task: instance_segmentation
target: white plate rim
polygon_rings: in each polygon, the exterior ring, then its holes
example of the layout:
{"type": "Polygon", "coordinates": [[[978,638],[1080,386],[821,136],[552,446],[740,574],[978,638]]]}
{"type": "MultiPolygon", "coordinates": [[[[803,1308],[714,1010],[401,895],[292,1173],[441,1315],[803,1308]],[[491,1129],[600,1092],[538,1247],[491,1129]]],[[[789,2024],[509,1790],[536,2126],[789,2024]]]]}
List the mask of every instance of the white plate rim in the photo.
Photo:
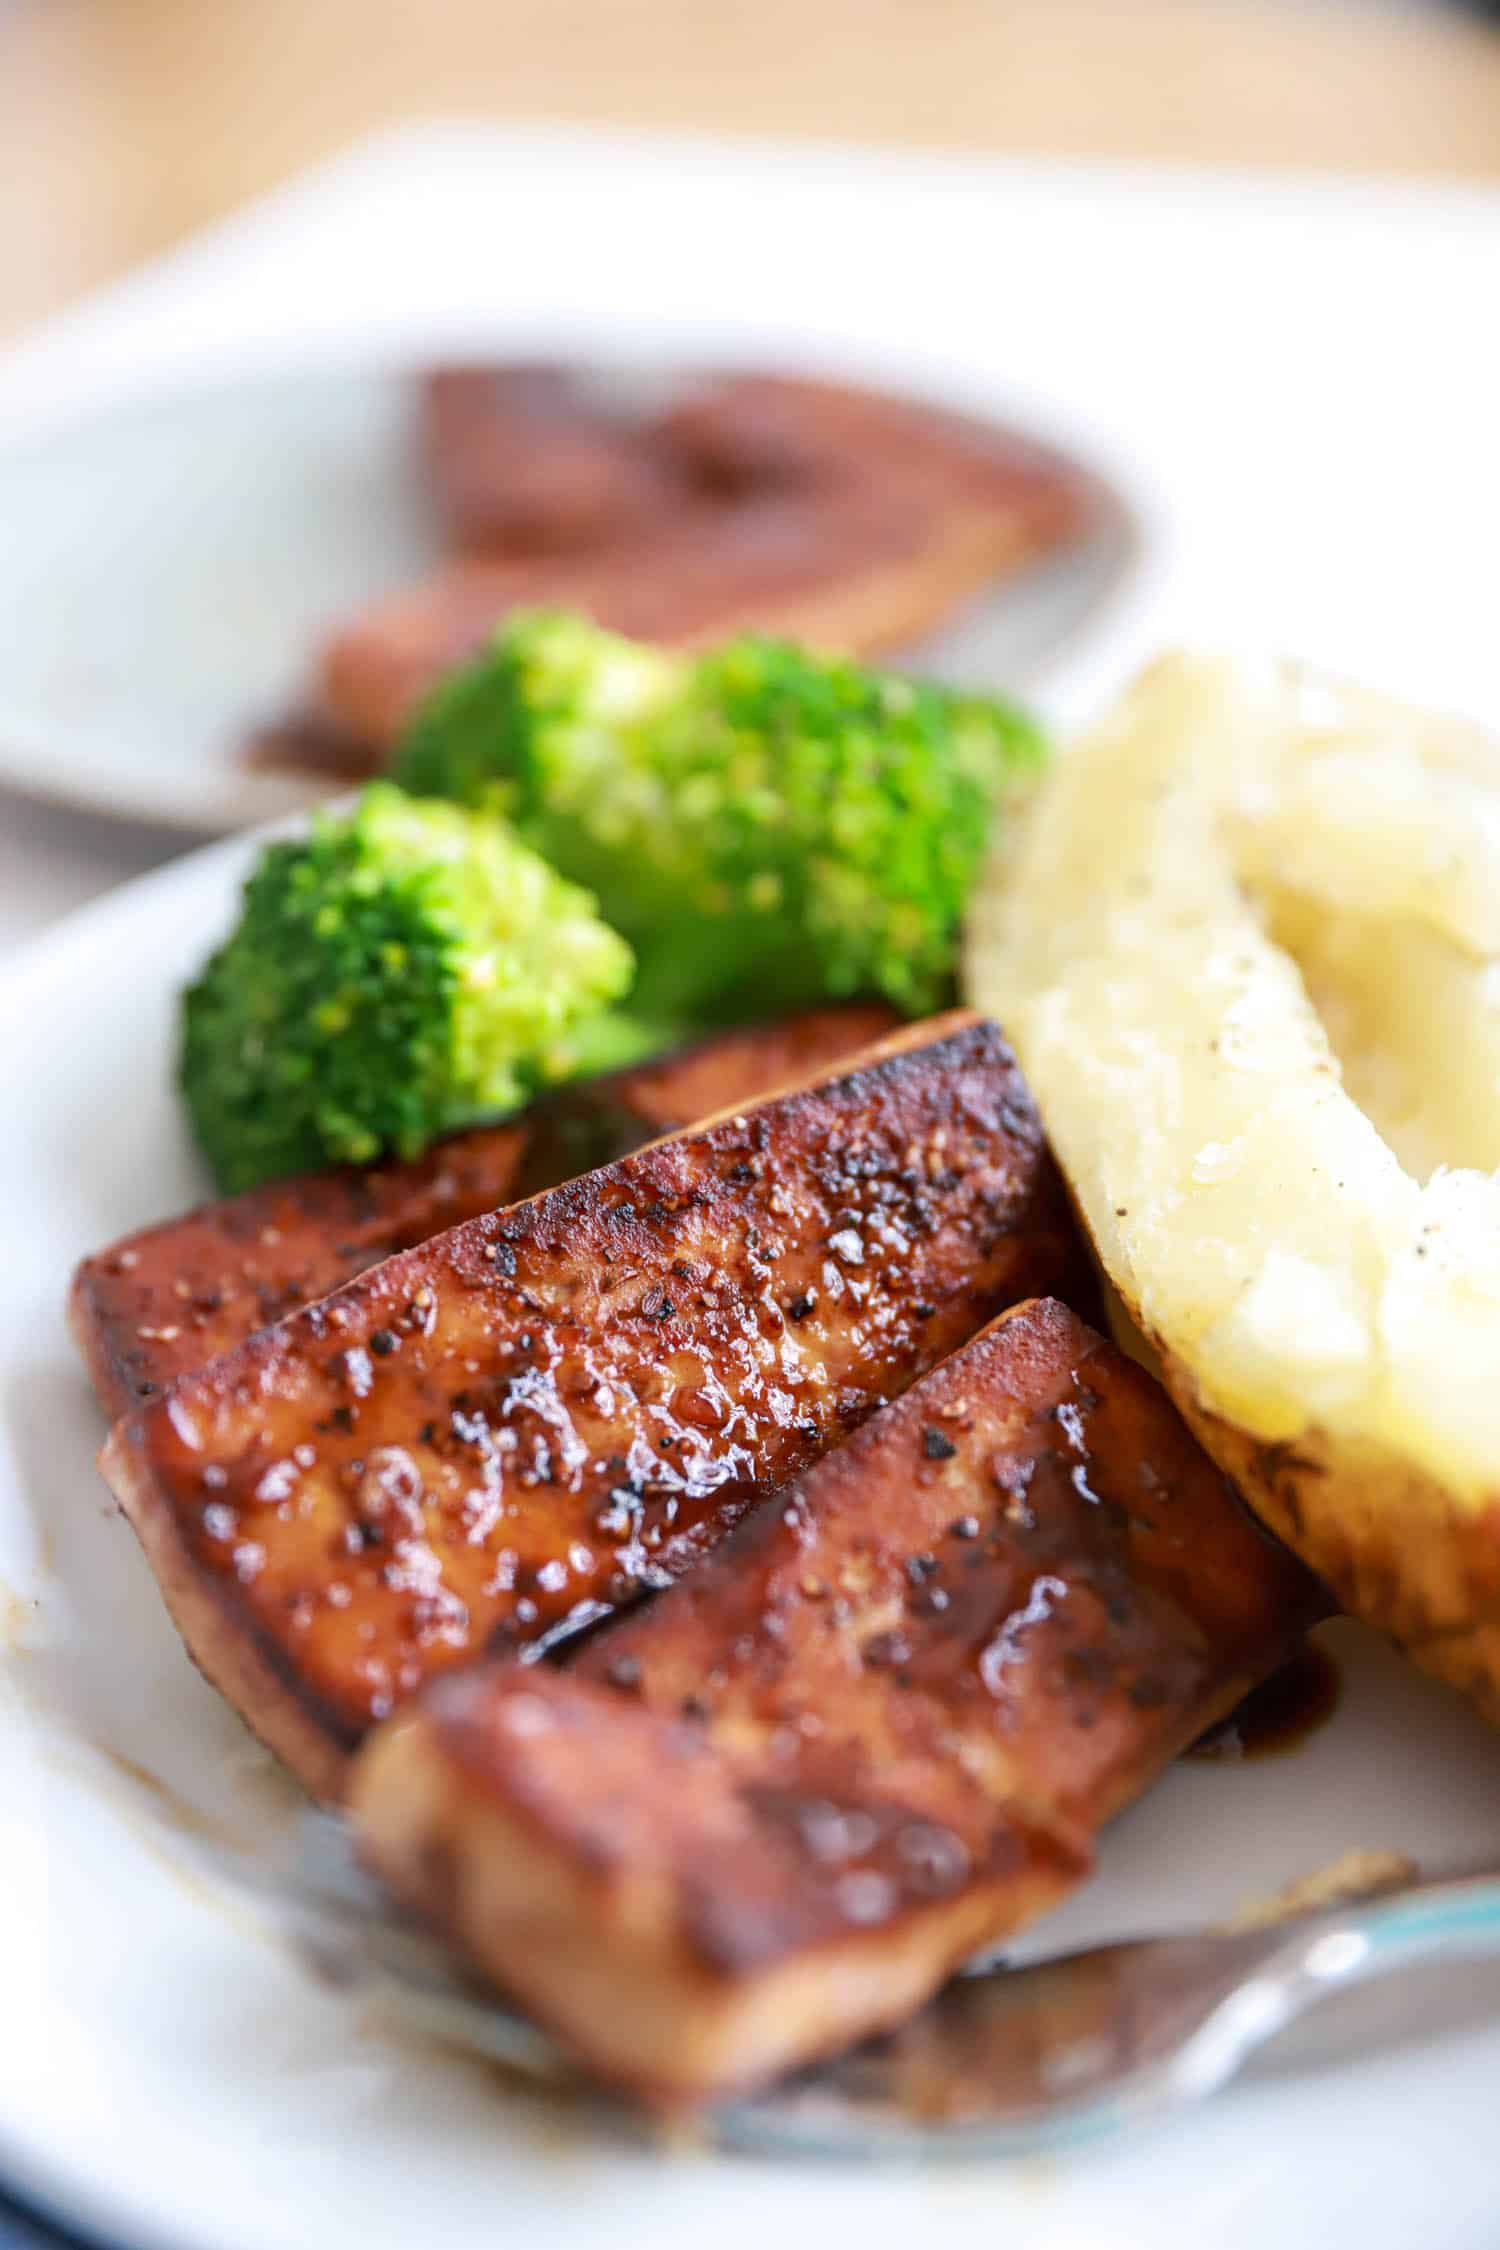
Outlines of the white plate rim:
{"type": "MultiPolygon", "coordinates": [[[[70,733],[67,723],[13,708],[0,681],[0,787],[29,802],[201,838],[230,834],[315,805],[329,793],[323,785],[288,772],[257,772],[237,759],[233,744],[204,744],[197,759],[169,756],[159,764],[106,760],[70,733]]],[[[910,389],[941,404],[944,394],[1064,457],[1097,482],[1103,501],[1096,580],[1072,621],[1040,640],[1007,684],[1018,693],[1036,696],[1075,652],[1109,630],[1137,587],[1153,536],[1154,507],[1141,477],[1109,456],[1092,435],[1070,436],[1065,423],[996,395],[986,409],[982,390],[953,365],[917,370],[910,389]]],[[[308,354],[294,347],[237,377],[222,370],[174,371],[143,390],[71,408],[0,437],[0,475],[45,447],[108,434],[118,424],[126,443],[133,429],[207,406],[251,406],[258,392],[293,393],[302,382],[375,383],[414,376],[440,354],[410,339],[364,352],[308,354]]],[[[639,361],[622,338],[605,330],[581,350],[572,324],[540,334],[532,323],[495,329],[486,347],[498,357],[573,357],[605,367],[639,361]]],[[[1067,552],[1026,569],[977,598],[998,610],[1051,569],[1067,569],[1067,552]]],[[[724,358],[723,339],[708,322],[696,352],[690,337],[675,340],[671,359],[686,368],[724,358]]],[[[946,625],[914,652],[909,668],[920,674],[926,643],[942,648],[946,625]]],[[[865,365],[866,380],[897,388],[899,380],[865,365]]],[[[317,631],[311,624],[298,660],[311,662],[317,631]]],[[[858,381],[863,356],[853,350],[846,361],[849,377],[858,381]]],[[[773,346],[765,364],[779,361],[773,346]]]]}

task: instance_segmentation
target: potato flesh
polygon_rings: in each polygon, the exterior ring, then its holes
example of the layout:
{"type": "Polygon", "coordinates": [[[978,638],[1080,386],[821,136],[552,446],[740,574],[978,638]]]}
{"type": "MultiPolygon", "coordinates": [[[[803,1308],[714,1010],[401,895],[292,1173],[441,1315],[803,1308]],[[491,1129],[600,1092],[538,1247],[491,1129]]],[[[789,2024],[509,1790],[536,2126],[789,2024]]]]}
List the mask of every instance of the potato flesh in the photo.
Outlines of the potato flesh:
{"type": "Polygon", "coordinates": [[[1268,930],[1298,961],[1307,991],[1341,1060],[1346,1091],[1378,1126],[1408,1172],[1424,1182],[1444,1165],[1490,1172],[1500,1165],[1500,1012],[1484,993],[1487,965],[1476,964],[1430,928],[1368,912],[1330,912],[1323,901],[1276,885],[1265,890],[1268,930]]]}
{"type": "Polygon", "coordinates": [[[1456,1505],[1480,1505],[1500,1491],[1500,1421],[1491,1394],[1500,1355],[1500,1031],[1500,931],[1500,754],[1471,730],[1281,669],[1173,657],[1152,668],[1108,721],[1066,756],[972,921],[969,997],[1005,1021],[1110,1278],[1165,1356],[1185,1370],[1205,1411],[1272,1445],[1316,1430],[1321,1446],[1393,1456],[1456,1505]]]}

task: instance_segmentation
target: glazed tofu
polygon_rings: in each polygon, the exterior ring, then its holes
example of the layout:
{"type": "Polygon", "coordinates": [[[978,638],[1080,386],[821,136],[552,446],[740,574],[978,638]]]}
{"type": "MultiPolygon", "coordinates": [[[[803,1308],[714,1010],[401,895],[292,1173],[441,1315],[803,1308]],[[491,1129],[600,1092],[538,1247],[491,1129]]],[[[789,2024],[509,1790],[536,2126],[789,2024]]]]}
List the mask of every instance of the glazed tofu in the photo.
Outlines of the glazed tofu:
{"type": "Polygon", "coordinates": [[[917,642],[1005,566],[1026,558],[1039,543],[1022,517],[943,503],[916,486],[875,482],[761,492],[700,522],[690,515],[667,519],[648,537],[617,549],[551,556],[460,556],[417,585],[399,590],[335,630],[319,655],[315,699],[318,716],[340,736],[370,745],[372,771],[439,678],[477,655],[513,610],[535,605],[577,608],[608,629],[667,646],[698,649],[749,631],[872,656],[917,642]]]}
{"type": "Polygon", "coordinates": [[[823,1081],[729,1115],[398,1255],[175,1383],[118,1423],[101,1458],[199,1665],[314,1791],[335,1796],[362,1734],[436,1673],[496,1649],[540,1652],[681,1574],[759,1497],[796,1475],[1010,1301],[1066,1282],[1078,1255],[1071,1216],[1016,1063],[994,1024],[958,1014],[906,1029],[823,1081]]]}
{"type": "Polygon", "coordinates": [[[672,646],[697,647],[752,630],[864,655],[912,646],[991,581],[1079,535],[1100,516],[1101,493],[1075,465],[1005,430],[913,400],[831,383],[769,375],[730,375],[694,383],[663,414],[630,425],[598,407],[565,368],[469,368],[438,372],[424,397],[423,442],[439,501],[461,537],[460,551],[422,583],[400,590],[337,628],[319,658],[318,714],[339,739],[369,745],[371,770],[439,676],[473,656],[514,608],[537,604],[580,608],[605,627],[672,646]]]}
{"type": "Polygon", "coordinates": [[[1321,1605],[1317,1588],[1255,1527],[1152,1379],[1055,1301],[1012,1309],[745,1521],[686,1580],[585,1645],[567,1671],[498,1661],[443,1679],[370,1739],[356,1766],[349,1800],[366,1856],[394,1887],[602,2076],[652,2101],[680,2104],[747,2087],[901,2020],[978,1947],[1006,1936],[1056,1901],[1087,1872],[1098,1827],[1286,1653],[1321,1605]]]}
{"type": "Polygon", "coordinates": [[[69,1297],[70,1326],[100,1401],[111,1420],[275,1320],[334,1291],[363,1270],[462,1221],[539,1191],[702,1117],[817,1072],[892,1030],[895,1013],[873,1003],[830,1007],[736,1031],[542,1100],[520,1118],[451,1136],[414,1160],[306,1174],[210,1204],[125,1237],[79,1264],[69,1297]]]}
{"type": "Polygon", "coordinates": [[[590,548],[639,536],[686,499],[679,467],[648,431],[590,391],[568,366],[546,363],[454,365],[433,370],[422,383],[418,437],[428,485],[450,542],[462,549],[550,554],[590,548]]]}

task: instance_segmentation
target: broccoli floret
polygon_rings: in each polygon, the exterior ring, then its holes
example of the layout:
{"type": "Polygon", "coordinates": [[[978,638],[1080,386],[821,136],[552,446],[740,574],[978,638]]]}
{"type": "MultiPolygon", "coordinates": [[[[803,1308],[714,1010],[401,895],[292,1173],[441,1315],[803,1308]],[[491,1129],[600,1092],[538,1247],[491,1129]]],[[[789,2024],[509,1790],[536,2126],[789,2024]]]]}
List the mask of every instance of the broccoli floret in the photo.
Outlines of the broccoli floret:
{"type": "Polygon", "coordinates": [[[1037,774],[1045,752],[1039,731],[1016,707],[749,636],[697,657],[637,645],[568,614],[532,612],[512,618],[480,661],[445,680],[413,720],[392,771],[407,789],[502,808],[530,843],[571,879],[587,883],[640,958],[635,1004],[656,1014],[711,1020],[862,992],[882,994],[913,1015],[941,1004],[951,991],[960,922],[997,810],[1037,774]]]}
{"type": "MultiPolygon", "coordinates": [[[[306,837],[269,846],[245,886],[240,922],[186,994],[179,1079],[199,1141],[226,1191],[332,1161],[367,1161],[384,1151],[415,1155],[434,1137],[473,1119],[514,1110],[542,1083],[573,1074],[600,1044],[602,1011],[630,986],[634,963],[627,943],[599,919],[590,896],[559,876],[492,815],[410,798],[388,783],[376,783],[348,814],[319,816],[306,837]]],[[[610,1016],[602,1050],[612,1058],[641,1047],[628,1020],[610,1016]]]]}

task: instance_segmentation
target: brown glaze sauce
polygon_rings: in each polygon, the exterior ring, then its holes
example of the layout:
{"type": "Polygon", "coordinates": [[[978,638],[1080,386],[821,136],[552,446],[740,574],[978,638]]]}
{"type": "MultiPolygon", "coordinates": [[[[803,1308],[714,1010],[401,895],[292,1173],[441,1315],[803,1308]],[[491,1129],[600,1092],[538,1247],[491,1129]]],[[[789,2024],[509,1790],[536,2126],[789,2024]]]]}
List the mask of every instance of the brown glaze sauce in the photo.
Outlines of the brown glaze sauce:
{"type": "Polygon", "coordinates": [[[359,783],[369,778],[383,762],[382,753],[339,729],[334,723],[311,711],[294,711],[255,730],[238,753],[242,763],[252,770],[310,775],[340,783],[359,783]]]}
{"type": "Polygon", "coordinates": [[[1063,1281],[1075,1253],[1059,1191],[1014,1062],[994,1026],[957,1017],[914,1033],[859,1067],[442,1234],[216,1359],[120,1426],[117,1472],[185,1545],[194,1567],[328,1728],[349,1742],[432,1673],[488,1649],[543,1648],[679,1574],[761,1494],[788,1482],[1007,1303],[1063,1281]]]}
{"type": "Polygon", "coordinates": [[[692,1048],[547,1096],[514,1120],[453,1135],[417,1158],[297,1176],[209,1205],[127,1237],[80,1265],[73,1287],[72,1318],[110,1420],[264,1326],[341,1286],[382,1259],[507,1202],[516,1202],[615,1159],[657,1135],[830,1065],[893,1030],[898,1019],[882,1005],[847,1003],[719,1035],[692,1048]]]}
{"type": "MultiPolygon", "coordinates": [[[[858,655],[911,647],[987,584],[1073,539],[1098,521],[1102,496],[1084,471],[1013,433],[924,403],[811,379],[726,374],[689,381],[664,413],[625,413],[600,398],[585,369],[527,364],[438,368],[424,384],[417,423],[419,470],[446,536],[446,555],[423,581],[373,602],[334,630],[317,657],[314,705],[376,766],[434,680],[477,653],[518,605],[577,608],[610,630],[685,648],[748,630],[777,633],[858,655]]],[[[328,744],[285,730],[272,762],[325,773],[328,744]]]]}
{"type": "Polygon", "coordinates": [[[1291,1659],[1245,1697],[1235,1710],[1200,1738],[1185,1755],[1218,1762],[1236,1762],[1287,1753],[1298,1748],[1335,1714],[1343,1683],[1335,1660],[1318,1642],[1306,1642],[1291,1659]]]}

